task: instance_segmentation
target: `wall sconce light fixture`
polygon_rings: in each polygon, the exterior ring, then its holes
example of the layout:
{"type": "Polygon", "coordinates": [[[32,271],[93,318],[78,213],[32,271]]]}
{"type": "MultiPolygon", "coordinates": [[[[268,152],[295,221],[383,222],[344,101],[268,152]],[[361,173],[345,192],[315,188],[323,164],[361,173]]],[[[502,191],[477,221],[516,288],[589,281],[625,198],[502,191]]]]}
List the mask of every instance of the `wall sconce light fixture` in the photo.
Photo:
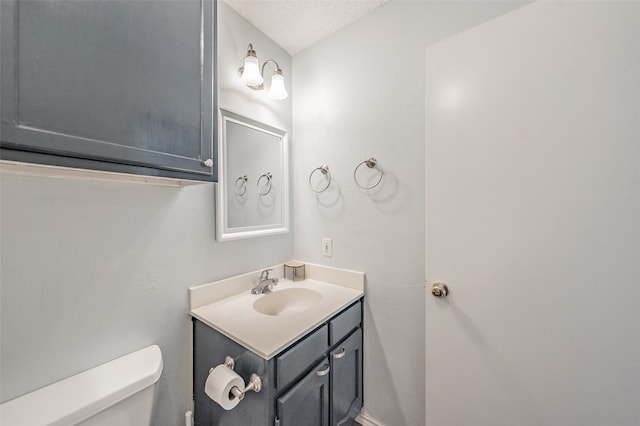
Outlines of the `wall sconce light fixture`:
{"type": "Polygon", "coordinates": [[[264,72],[265,66],[269,63],[274,63],[275,69],[271,81],[271,85],[268,93],[269,97],[275,100],[283,100],[287,98],[288,94],[284,85],[284,78],[281,70],[277,62],[271,59],[265,61],[261,68],[260,68],[258,59],[252,45],[249,43],[245,59],[244,66],[239,68],[238,73],[242,82],[250,88],[254,90],[264,90],[264,72]]]}

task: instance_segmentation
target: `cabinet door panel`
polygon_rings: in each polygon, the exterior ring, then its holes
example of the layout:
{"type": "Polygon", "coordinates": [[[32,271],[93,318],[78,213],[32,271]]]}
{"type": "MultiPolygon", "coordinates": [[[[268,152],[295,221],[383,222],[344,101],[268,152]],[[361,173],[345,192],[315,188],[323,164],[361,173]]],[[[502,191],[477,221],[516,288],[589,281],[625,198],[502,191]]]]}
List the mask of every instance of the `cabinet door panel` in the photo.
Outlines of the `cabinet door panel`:
{"type": "Polygon", "coordinates": [[[277,399],[277,416],[280,422],[280,426],[329,426],[329,365],[325,360],[312,370],[292,388],[282,396],[277,399]]]}
{"type": "Polygon", "coordinates": [[[207,175],[212,175],[213,169],[202,164],[204,160],[213,158],[213,27],[214,5],[211,0],[161,1],[155,2],[96,0],[15,1],[2,1],[2,144],[6,148],[207,175]]]}
{"type": "Polygon", "coordinates": [[[358,329],[330,354],[331,372],[331,426],[351,424],[361,409],[363,401],[362,394],[362,330],[358,329]]]}

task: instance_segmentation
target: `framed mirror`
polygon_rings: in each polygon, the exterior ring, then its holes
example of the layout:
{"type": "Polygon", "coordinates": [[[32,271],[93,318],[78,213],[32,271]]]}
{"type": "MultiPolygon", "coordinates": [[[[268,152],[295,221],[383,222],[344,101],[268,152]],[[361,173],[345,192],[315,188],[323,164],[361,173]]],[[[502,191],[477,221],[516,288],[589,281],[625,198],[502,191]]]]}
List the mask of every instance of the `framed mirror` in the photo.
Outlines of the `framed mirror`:
{"type": "Polygon", "coordinates": [[[284,233],[289,231],[289,207],[288,140],[286,131],[220,107],[220,136],[218,154],[219,161],[218,172],[216,219],[216,237],[219,241],[284,233]]]}

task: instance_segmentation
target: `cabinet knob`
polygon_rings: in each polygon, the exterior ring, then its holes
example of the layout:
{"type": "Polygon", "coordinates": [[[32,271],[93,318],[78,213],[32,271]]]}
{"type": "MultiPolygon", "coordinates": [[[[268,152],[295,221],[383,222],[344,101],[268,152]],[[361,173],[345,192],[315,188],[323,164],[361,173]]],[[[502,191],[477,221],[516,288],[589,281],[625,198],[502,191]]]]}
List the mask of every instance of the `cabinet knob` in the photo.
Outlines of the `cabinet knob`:
{"type": "Polygon", "coordinates": [[[212,159],[208,159],[204,161],[203,162],[202,164],[207,167],[212,167],[213,165],[213,161],[212,159]]]}
{"type": "Polygon", "coordinates": [[[346,351],[344,347],[342,349],[341,347],[341,352],[337,353],[336,353],[332,355],[333,359],[338,359],[342,358],[346,355],[346,351]]]}
{"type": "Polygon", "coordinates": [[[330,371],[330,366],[327,365],[325,369],[316,371],[316,375],[320,377],[320,376],[324,376],[328,374],[330,371]]]}

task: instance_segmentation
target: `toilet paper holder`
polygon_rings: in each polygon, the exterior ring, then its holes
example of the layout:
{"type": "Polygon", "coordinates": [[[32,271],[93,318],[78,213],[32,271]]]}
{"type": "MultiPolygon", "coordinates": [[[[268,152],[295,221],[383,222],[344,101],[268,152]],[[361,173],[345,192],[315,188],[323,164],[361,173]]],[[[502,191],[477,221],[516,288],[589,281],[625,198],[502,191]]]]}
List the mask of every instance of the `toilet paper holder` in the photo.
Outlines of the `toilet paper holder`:
{"type": "MultiPolygon", "coordinates": [[[[230,393],[239,400],[242,401],[245,395],[248,391],[260,392],[262,385],[260,377],[254,373],[250,375],[249,384],[246,384],[244,389],[240,390],[238,387],[234,386],[230,389],[230,393]]],[[[225,356],[224,365],[230,369],[235,371],[235,362],[233,358],[229,356],[225,356]]],[[[212,368],[210,372],[214,369],[212,368]]]]}

